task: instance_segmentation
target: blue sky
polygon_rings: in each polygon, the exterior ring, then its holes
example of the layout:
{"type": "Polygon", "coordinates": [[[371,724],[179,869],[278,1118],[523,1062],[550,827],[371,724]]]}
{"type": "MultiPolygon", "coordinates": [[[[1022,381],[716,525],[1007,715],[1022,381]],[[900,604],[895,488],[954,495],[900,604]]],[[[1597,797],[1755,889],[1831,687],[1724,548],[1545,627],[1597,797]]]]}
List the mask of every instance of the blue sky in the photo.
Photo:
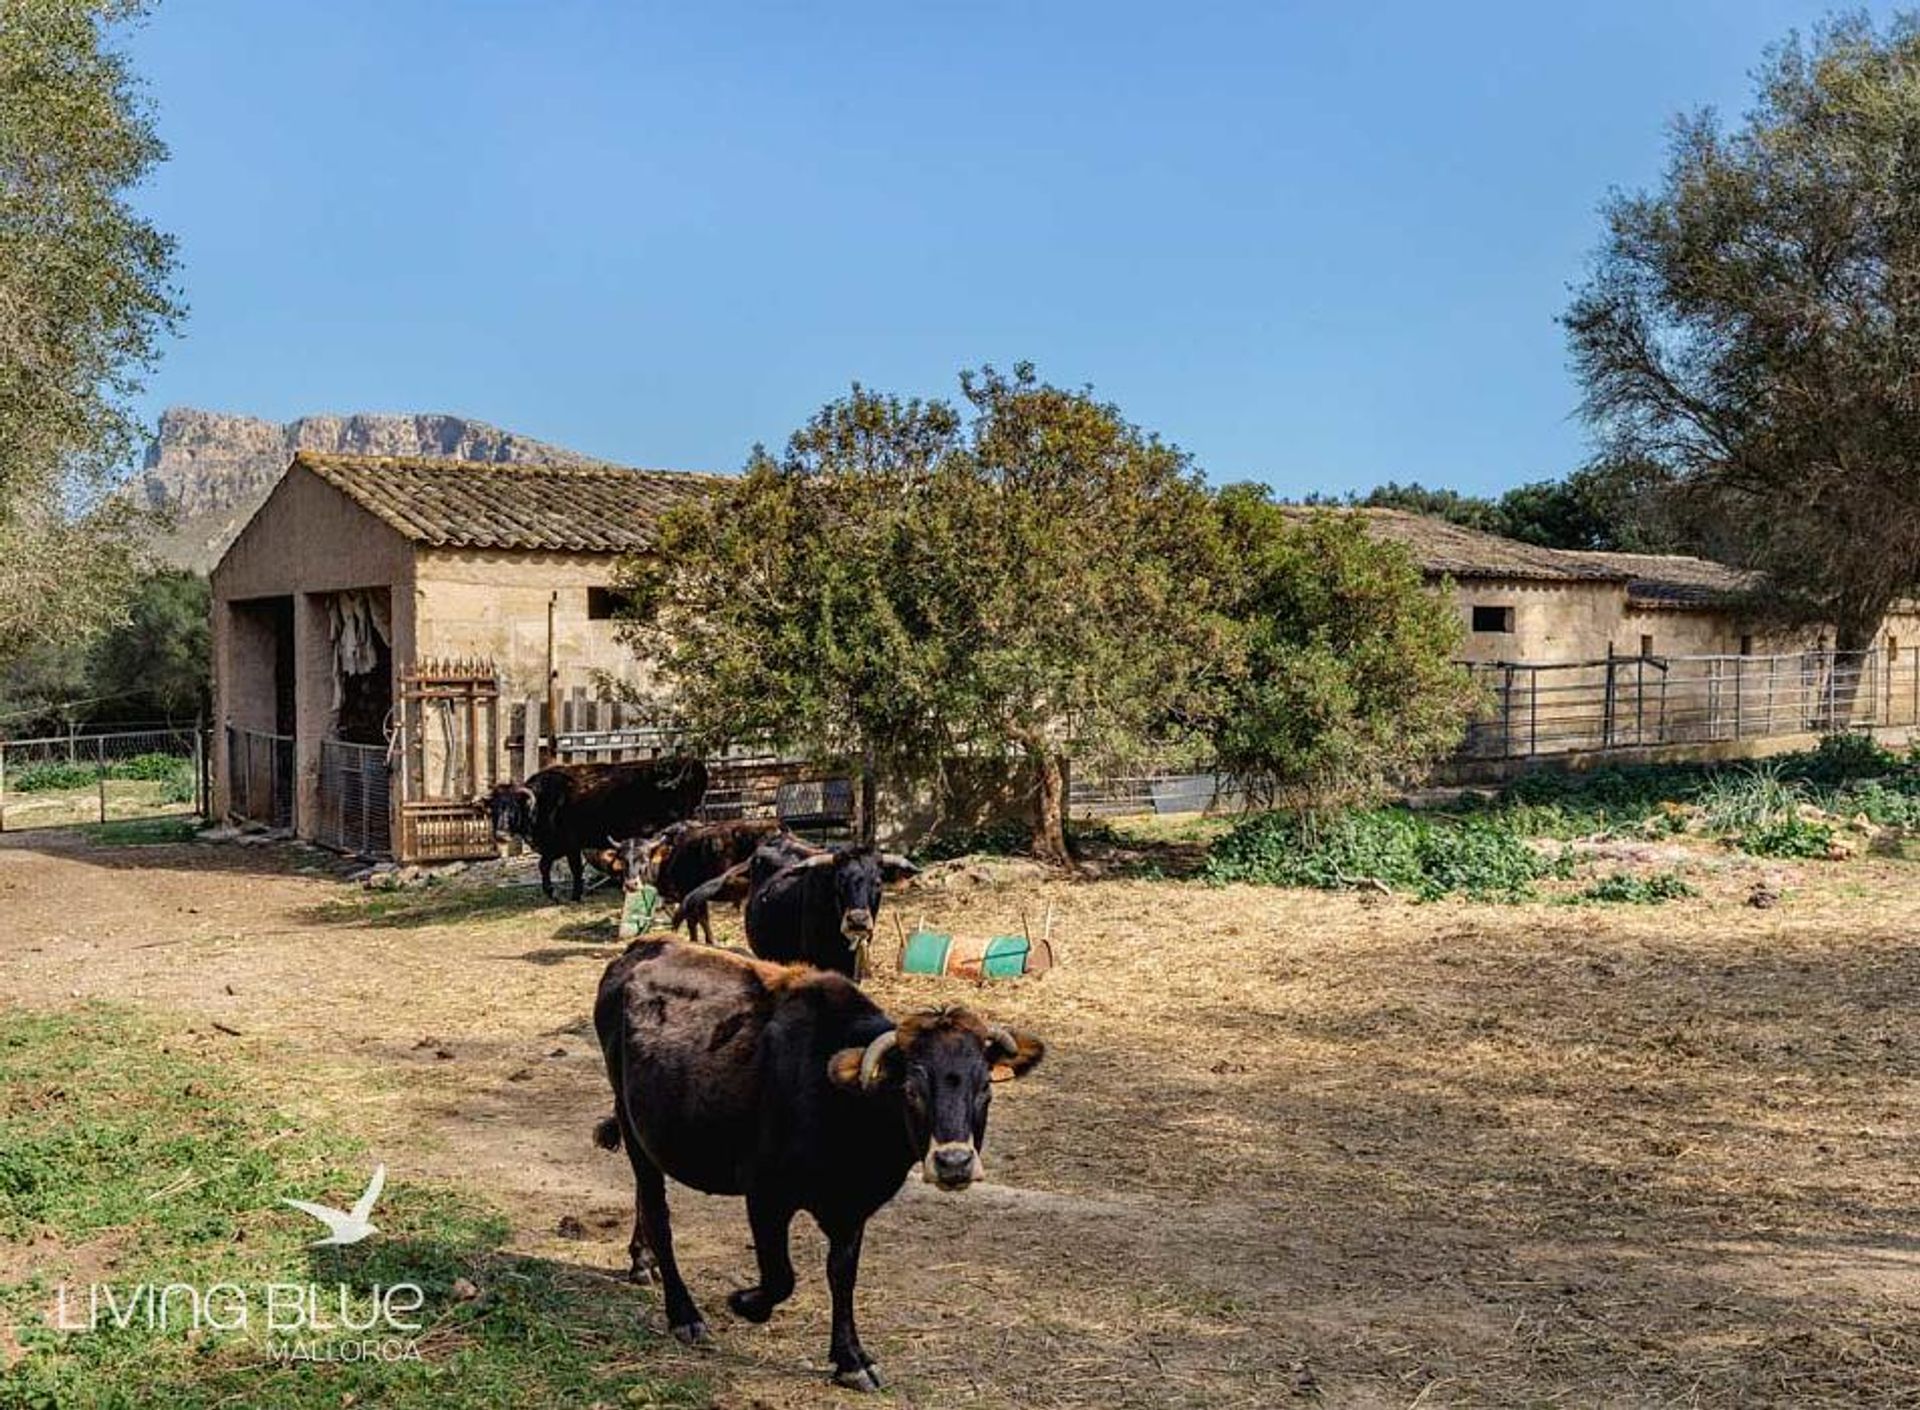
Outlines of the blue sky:
{"type": "Polygon", "coordinates": [[[1033,359],[1049,379],[1094,389],[1193,454],[1215,482],[1260,478],[1291,495],[1412,479],[1482,492],[1566,472],[1585,454],[1557,316],[1597,240],[1603,195],[1657,179],[1671,115],[1707,103],[1738,115],[1762,48],[1828,8],[1766,0],[1591,4],[1258,4],[680,5],[429,0],[264,4],[254,0],[166,0],[129,42],[174,155],[139,199],[180,240],[191,319],[150,383],[149,409],[177,402],[275,417],[350,410],[457,411],[628,464],[731,470],[756,440],[774,443],[853,380],[904,392],[951,395],[960,366],[1033,359]]]}

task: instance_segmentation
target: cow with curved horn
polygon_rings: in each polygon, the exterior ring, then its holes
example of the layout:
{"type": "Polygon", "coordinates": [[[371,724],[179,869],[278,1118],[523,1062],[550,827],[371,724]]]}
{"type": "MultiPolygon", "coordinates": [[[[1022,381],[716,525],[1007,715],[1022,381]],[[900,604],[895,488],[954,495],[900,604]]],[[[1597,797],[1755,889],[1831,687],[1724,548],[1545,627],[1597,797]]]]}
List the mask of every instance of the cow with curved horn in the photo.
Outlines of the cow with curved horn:
{"type": "Polygon", "coordinates": [[[865,1391],[883,1383],[854,1326],[854,1292],[866,1222],[899,1191],[916,1164],[934,1188],[957,1193],[979,1178],[993,1082],[1026,1074],[1045,1054],[1040,1039],[989,1024],[965,1008],[944,1009],[893,1020],[843,975],[779,965],[673,940],[643,938],[607,967],[593,1013],[614,1096],[614,1113],[595,1130],[603,1148],[625,1147],[636,1179],[636,1220],[629,1248],[634,1278],[645,1279],[649,1253],[661,1277],[668,1327],[682,1341],[702,1342],[709,1332],[676,1264],[666,1197],[666,1176],[706,1193],[744,1196],[759,1270],[756,1286],[729,1294],[728,1307],[747,1322],[765,1322],[795,1288],[788,1233],[795,1214],[808,1212],[827,1236],[832,1313],[830,1352],[836,1384],[865,1391]]]}
{"type": "Polygon", "coordinates": [[[616,845],[614,839],[649,832],[690,817],[703,799],[709,781],[706,767],[698,758],[667,758],[604,764],[561,764],[541,770],[522,783],[502,782],[479,801],[488,811],[497,841],[504,843],[517,836],[532,845],[538,854],[542,889],[548,900],[553,900],[552,865],[563,856],[568,861],[572,881],[571,898],[578,903],[583,897],[583,853],[616,845]]]}
{"type": "Polygon", "coordinates": [[[865,846],[836,848],[796,857],[792,849],[762,848],[749,863],[749,890],[742,915],[749,944],[756,955],[768,960],[806,963],[857,978],[862,974],[887,884],[910,878],[919,870],[904,857],[865,846]]]}

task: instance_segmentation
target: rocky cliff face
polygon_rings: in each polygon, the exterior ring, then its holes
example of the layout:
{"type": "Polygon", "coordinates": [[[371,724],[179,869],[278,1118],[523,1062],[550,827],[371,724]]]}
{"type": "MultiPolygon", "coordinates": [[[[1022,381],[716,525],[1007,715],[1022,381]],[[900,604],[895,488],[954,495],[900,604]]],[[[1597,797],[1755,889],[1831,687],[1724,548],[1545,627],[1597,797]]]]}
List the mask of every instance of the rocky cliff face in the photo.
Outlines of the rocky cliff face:
{"type": "Polygon", "coordinates": [[[296,450],[373,455],[440,457],[502,463],[584,464],[593,458],[467,418],[441,414],[311,416],[284,423],[186,408],[170,408],[164,413],[134,491],[150,506],[170,511],[174,525],[157,543],[160,556],[171,564],[206,572],[266,496],[296,450]]]}

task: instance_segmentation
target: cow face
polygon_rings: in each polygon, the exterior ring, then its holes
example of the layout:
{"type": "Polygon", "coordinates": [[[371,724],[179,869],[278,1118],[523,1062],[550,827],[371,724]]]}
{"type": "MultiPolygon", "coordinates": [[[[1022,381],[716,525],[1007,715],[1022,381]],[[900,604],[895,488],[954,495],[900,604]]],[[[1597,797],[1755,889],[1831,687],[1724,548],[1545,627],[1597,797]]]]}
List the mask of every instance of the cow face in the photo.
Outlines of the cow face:
{"type": "Polygon", "coordinates": [[[829,1061],[829,1077],[835,1084],[873,1099],[900,1101],[914,1148],[921,1151],[925,1181],[946,1192],[962,1191],[983,1174],[982,1157],[993,1082],[1024,1076],[1044,1057],[1045,1046],[1037,1037],[990,1025],[964,1008],[913,1015],[865,1047],[841,1050],[829,1061]]]}
{"type": "Polygon", "coordinates": [[[504,843],[516,837],[532,840],[536,800],[533,791],[520,784],[504,782],[495,786],[483,801],[487,808],[496,841],[504,843]]]}
{"type": "Polygon", "coordinates": [[[917,875],[917,868],[903,857],[862,847],[845,850],[832,855],[834,889],[841,933],[851,947],[856,949],[871,941],[885,885],[917,875]]]}
{"type": "Polygon", "coordinates": [[[610,840],[609,870],[619,877],[624,891],[631,895],[647,885],[657,885],[660,868],[672,846],[669,832],[657,836],[610,840]]]}

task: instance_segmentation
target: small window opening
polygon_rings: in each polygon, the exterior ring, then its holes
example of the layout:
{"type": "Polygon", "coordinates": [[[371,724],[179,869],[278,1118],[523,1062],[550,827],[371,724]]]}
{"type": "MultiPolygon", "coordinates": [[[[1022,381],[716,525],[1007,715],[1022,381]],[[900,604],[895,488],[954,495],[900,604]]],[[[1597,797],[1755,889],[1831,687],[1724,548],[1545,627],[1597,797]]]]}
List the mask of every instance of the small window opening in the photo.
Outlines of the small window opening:
{"type": "Polygon", "coordinates": [[[617,589],[609,587],[589,587],[587,591],[587,614],[590,621],[610,620],[623,613],[631,603],[630,595],[617,589]]]}
{"type": "Polygon", "coordinates": [[[1754,654],[1754,637],[1750,634],[1744,634],[1740,637],[1739,654],[1743,656],[1750,656],[1754,654]]]}
{"type": "Polygon", "coordinates": [[[1510,606],[1473,605],[1471,612],[1471,629],[1477,633],[1512,633],[1514,608],[1510,606]]]}
{"type": "Polygon", "coordinates": [[[1645,657],[1651,657],[1654,653],[1654,637],[1650,634],[1642,634],[1640,638],[1640,656],[1645,657]]]}

